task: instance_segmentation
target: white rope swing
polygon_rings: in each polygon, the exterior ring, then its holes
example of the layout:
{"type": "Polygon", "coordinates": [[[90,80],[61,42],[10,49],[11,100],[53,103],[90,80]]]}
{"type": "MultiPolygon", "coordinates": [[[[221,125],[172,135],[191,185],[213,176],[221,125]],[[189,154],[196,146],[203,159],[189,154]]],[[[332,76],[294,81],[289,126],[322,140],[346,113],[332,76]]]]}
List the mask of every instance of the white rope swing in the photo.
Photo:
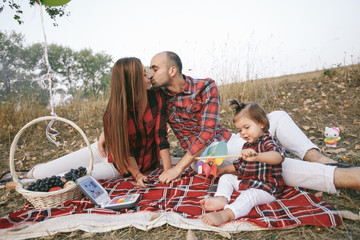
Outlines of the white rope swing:
{"type": "Polygon", "coordinates": [[[60,144],[60,143],[56,141],[56,137],[59,133],[56,129],[52,128],[52,126],[56,120],[57,116],[54,110],[54,103],[53,99],[52,88],[51,71],[52,71],[48,58],[48,49],[47,45],[45,29],[44,24],[43,14],[41,1],[38,1],[38,2],[40,9],[41,24],[42,26],[44,41],[44,57],[47,70],[47,73],[43,75],[38,79],[34,79],[31,81],[37,81],[40,85],[46,87],[48,84],[49,94],[49,98],[51,111],[50,113],[53,117],[53,118],[46,128],[46,136],[48,140],[55,144],[57,146],[61,145],[60,144]]]}

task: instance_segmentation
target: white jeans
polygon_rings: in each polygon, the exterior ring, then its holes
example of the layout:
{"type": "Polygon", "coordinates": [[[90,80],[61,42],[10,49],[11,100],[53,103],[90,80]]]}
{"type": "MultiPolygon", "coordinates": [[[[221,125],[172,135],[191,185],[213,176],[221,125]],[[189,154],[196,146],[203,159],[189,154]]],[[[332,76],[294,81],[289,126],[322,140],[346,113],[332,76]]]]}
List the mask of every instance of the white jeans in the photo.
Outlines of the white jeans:
{"type": "MultiPolygon", "coordinates": [[[[285,158],[285,159],[282,165],[282,175],[287,186],[303,187],[334,194],[337,193],[334,183],[334,172],[336,167],[323,164],[297,160],[290,158],[285,158]]],[[[270,127],[269,131],[271,135],[277,138],[283,147],[290,151],[302,159],[308,150],[314,148],[318,149],[299,128],[287,113],[283,111],[274,111],[267,115],[270,122],[270,127]]],[[[233,134],[227,143],[228,155],[240,155],[245,140],[241,138],[239,133],[233,134]]],[[[225,160],[222,165],[219,166],[220,168],[232,163],[236,158],[225,160]]],[[[202,156],[206,156],[207,149],[206,148],[202,155],[202,156]]],[[[218,143],[216,140],[209,147],[218,143]]]]}
{"type": "MultiPolygon", "coordinates": [[[[33,178],[38,179],[49,177],[53,175],[57,175],[62,176],[71,169],[75,169],[81,166],[88,168],[89,166],[90,158],[89,151],[87,147],[86,147],[79,150],[63,156],[57,159],[41,164],[37,165],[31,169],[28,175],[33,178]]],[[[102,158],[98,150],[97,142],[91,145],[91,147],[94,159],[93,164],[93,170],[91,174],[95,179],[108,179],[117,177],[121,176],[119,172],[115,169],[113,164],[108,163],[107,158],[102,158]]]]}
{"type": "MultiPolygon", "coordinates": [[[[233,203],[225,205],[224,209],[230,209],[234,214],[236,219],[242,216],[246,215],[250,212],[252,208],[258,205],[265,204],[269,203],[277,199],[269,193],[265,191],[258,189],[253,188],[249,188],[249,189],[241,191],[240,195],[236,199],[233,203]]],[[[238,180],[237,176],[232,174],[225,174],[220,177],[216,193],[215,193],[214,197],[220,197],[218,196],[226,197],[228,202],[230,202],[233,190],[239,191],[238,187],[239,187],[240,180],[238,180]]]]}

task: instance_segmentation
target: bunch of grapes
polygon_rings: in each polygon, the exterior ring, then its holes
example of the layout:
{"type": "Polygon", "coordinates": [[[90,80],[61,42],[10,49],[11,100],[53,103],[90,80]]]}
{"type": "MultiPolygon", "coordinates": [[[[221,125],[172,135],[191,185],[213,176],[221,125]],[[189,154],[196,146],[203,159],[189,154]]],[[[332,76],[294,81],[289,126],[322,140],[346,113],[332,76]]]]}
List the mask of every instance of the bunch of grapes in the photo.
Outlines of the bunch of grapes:
{"type": "Polygon", "coordinates": [[[36,181],[31,183],[27,188],[27,190],[32,191],[44,192],[48,192],[51,188],[56,187],[58,187],[63,188],[65,183],[70,181],[74,181],[79,178],[85,175],[86,175],[87,171],[86,168],[81,166],[77,169],[71,169],[69,172],[65,173],[64,177],[56,176],[48,177],[41,179],[36,180],[36,181]]]}
{"type": "Polygon", "coordinates": [[[64,175],[64,178],[68,181],[74,181],[75,183],[75,180],[85,175],[86,175],[87,171],[85,167],[80,167],[77,169],[72,169],[64,175]]]}
{"type": "Polygon", "coordinates": [[[51,178],[47,177],[43,179],[39,179],[32,183],[27,187],[27,190],[34,191],[44,192],[48,192],[52,187],[61,187],[61,189],[64,185],[66,183],[62,181],[60,176],[52,176],[51,178]]]}

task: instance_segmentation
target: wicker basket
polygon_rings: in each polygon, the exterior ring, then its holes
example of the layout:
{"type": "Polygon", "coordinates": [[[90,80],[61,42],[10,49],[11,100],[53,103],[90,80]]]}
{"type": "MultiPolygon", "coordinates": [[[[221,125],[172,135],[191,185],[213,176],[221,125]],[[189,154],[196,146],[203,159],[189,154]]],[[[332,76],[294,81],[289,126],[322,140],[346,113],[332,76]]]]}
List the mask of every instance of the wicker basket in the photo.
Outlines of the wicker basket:
{"type": "Polygon", "coordinates": [[[17,143],[21,135],[25,129],[34,124],[43,121],[56,119],[57,120],[67,123],[73,127],[81,134],[85,141],[89,150],[90,158],[89,168],[88,169],[87,174],[91,174],[93,167],[93,155],[91,149],[90,144],[86,136],[82,130],[73,122],[63,118],[50,116],[46,116],[35,119],[28,123],[18,132],[13,141],[11,145],[10,152],[10,162],[9,162],[11,174],[16,186],[16,191],[23,195],[35,208],[40,209],[50,208],[55,207],[59,205],[68,200],[76,199],[81,197],[81,192],[77,185],[70,185],[70,186],[60,190],[51,192],[39,192],[26,190],[23,185],[20,181],[16,173],[14,163],[14,154],[17,143]]]}

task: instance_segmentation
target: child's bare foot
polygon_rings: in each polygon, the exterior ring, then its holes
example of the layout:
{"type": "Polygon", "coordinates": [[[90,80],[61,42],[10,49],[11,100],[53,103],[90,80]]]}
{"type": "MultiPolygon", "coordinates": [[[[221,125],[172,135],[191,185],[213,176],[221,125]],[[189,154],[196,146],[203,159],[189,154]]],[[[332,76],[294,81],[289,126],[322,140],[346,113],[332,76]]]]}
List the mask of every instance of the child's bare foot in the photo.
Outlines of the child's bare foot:
{"type": "Polygon", "coordinates": [[[222,196],[218,196],[212,198],[202,199],[200,202],[201,207],[205,210],[207,211],[211,211],[220,210],[224,208],[224,207],[227,203],[227,198],[222,196]]]}
{"type": "Polygon", "coordinates": [[[202,221],[209,225],[214,226],[218,226],[227,222],[229,222],[235,219],[235,216],[231,209],[227,209],[217,212],[213,212],[204,214],[199,217],[202,221]]]}

